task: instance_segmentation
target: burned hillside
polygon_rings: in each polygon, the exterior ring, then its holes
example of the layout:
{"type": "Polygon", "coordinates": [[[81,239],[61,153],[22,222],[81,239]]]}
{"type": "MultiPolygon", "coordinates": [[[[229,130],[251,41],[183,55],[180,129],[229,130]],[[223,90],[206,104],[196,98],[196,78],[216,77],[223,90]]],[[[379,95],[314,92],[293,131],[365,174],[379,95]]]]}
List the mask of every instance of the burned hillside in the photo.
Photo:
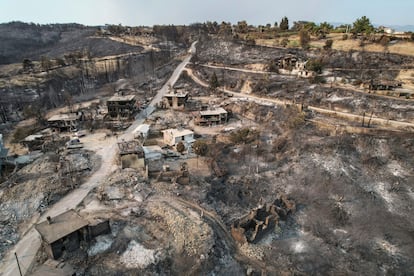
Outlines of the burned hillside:
{"type": "Polygon", "coordinates": [[[143,47],[133,46],[103,38],[92,37],[99,29],[95,27],[89,27],[77,24],[71,24],[39,25],[16,22],[0,25],[0,36],[3,42],[0,48],[0,64],[21,63],[23,59],[40,60],[43,55],[49,58],[63,58],[65,54],[73,52],[88,52],[93,57],[101,57],[120,54],[127,52],[141,52],[143,47]]]}
{"type": "MultiPolygon", "coordinates": [[[[414,189],[414,112],[411,76],[412,57],[394,54],[336,50],[328,47],[293,47],[294,41],[282,48],[274,42],[264,46],[251,39],[248,25],[244,34],[231,40],[232,26],[223,22],[215,35],[206,36],[206,25],[137,27],[107,26],[88,39],[107,39],[131,45],[142,45],[143,51],[102,58],[83,56],[70,65],[47,69],[41,62],[22,69],[23,64],[7,67],[3,93],[14,98],[1,105],[0,114],[8,116],[7,121],[23,121],[6,136],[0,163],[5,181],[0,184],[1,210],[7,220],[0,220],[4,261],[0,265],[8,275],[16,274],[16,255],[20,256],[24,273],[38,275],[55,263],[53,270],[64,267],[79,275],[320,275],[355,275],[410,274],[414,267],[412,258],[414,251],[412,212],[414,189]],[[26,104],[37,100],[45,104],[44,113],[27,110],[26,104]],[[15,160],[30,158],[27,163],[15,167],[15,160]],[[34,81],[32,85],[20,85],[23,80],[34,81]]],[[[260,30],[260,39],[277,28],[270,26],[260,30]]],[[[292,39],[299,39],[295,31],[292,39]]]]}

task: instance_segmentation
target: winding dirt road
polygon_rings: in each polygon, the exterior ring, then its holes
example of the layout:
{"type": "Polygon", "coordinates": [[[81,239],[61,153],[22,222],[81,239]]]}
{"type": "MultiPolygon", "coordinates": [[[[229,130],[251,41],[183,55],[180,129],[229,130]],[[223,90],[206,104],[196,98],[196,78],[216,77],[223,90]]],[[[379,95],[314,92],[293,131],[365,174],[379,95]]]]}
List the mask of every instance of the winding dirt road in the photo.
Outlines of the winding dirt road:
{"type": "MultiPolygon", "coordinates": [[[[259,104],[273,104],[286,106],[287,105],[295,105],[299,107],[302,105],[296,104],[289,100],[285,100],[265,98],[253,95],[229,90],[225,88],[217,88],[224,92],[240,98],[245,98],[251,101],[253,101],[259,104]]],[[[376,124],[384,127],[385,129],[410,132],[414,132],[414,123],[410,122],[403,122],[377,117],[379,116],[373,116],[371,119],[372,124],[376,124]]],[[[306,108],[315,112],[321,114],[351,121],[356,122],[362,122],[364,119],[368,121],[368,118],[360,115],[350,113],[331,110],[317,107],[313,106],[306,106],[306,108]]],[[[194,82],[204,87],[208,87],[210,85],[197,77],[194,73],[192,69],[187,68],[185,69],[194,82]]],[[[219,68],[218,66],[214,66],[214,68],[219,68]]]]}
{"type": "MultiPolygon", "coordinates": [[[[47,216],[54,217],[66,211],[77,207],[92,189],[100,185],[117,167],[114,161],[116,154],[116,140],[112,139],[108,139],[108,145],[101,148],[97,153],[101,157],[102,161],[101,167],[97,171],[91,175],[87,181],[78,188],[72,191],[52,206],[37,220],[32,220],[32,224],[28,231],[24,233],[18,243],[13,246],[8,252],[4,259],[0,263],[0,275],[8,275],[13,276],[20,275],[14,254],[16,253],[19,258],[20,267],[24,276],[30,269],[35,260],[35,257],[41,245],[41,237],[34,228],[34,224],[45,221],[47,216]]],[[[170,85],[173,86],[188,63],[195,52],[196,41],[191,46],[186,57],[177,67],[170,78],[157,93],[146,109],[137,116],[134,122],[119,139],[129,140],[133,138],[132,132],[136,127],[144,122],[146,116],[150,115],[156,108],[157,104],[161,101],[162,97],[168,90],[170,85]]]]}

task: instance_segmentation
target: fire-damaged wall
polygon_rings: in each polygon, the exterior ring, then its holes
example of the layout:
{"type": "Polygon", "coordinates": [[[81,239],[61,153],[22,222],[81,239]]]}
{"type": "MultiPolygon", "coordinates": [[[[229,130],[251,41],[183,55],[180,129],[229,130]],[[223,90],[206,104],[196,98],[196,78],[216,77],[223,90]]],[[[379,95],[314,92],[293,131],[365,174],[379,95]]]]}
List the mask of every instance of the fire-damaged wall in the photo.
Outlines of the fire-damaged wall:
{"type": "Polygon", "coordinates": [[[231,227],[231,233],[234,239],[241,244],[248,242],[255,242],[261,238],[266,232],[278,225],[279,220],[286,220],[288,215],[294,212],[296,208],[294,202],[290,200],[284,195],[280,195],[273,203],[266,203],[253,209],[246,215],[236,220],[231,227]]]}

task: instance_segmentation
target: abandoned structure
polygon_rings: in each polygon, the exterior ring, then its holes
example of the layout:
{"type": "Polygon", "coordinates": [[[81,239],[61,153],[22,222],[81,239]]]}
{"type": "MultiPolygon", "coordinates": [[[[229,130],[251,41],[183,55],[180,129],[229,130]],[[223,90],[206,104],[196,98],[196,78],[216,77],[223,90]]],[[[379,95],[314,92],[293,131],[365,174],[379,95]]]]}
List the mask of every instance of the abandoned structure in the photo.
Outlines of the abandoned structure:
{"type": "Polygon", "coordinates": [[[364,83],[363,84],[363,88],[371,90],[376,90],[391,91],[397,88],[401,88],[403,83],[399,82],[383,80],[371,80],[364,83]]]}
{"type": "Polygon", "coordinates": [[[158,181],[162,181],[180,184],[181,185],[188,185],[190,182],[190,175],[188,169],[188,164],[185,162],[181,163],[180,164],[180,168],[177,170],[171,170],[169,166],[163,166],[163,170],[158,173],[157,172],[156,179],[158,181]]]}
{"type": "Polygon", "coordinates": [[[291,70],[295,68],[298,61],[298,58],[295,56],[291,54],[290,54],[288,55],[287,55],[278,60],[278,66],[280,69],[291,70]]]}
{"type": "Polygon", "coordinates": [[[42,238],[43,246],[50,258],[57,259],[62,256],[64,251],[73,251],[79,248],[82,241],[88,242],[93,238],[99,235],[110,233],[110,228],[109,221],[102,221],[98,220],[91,223],[81,217],[73,209],[52,218],[47,216],[47,220],[34,226],[37,231],[38,231],[42,238]]]}
{"type": "Polygon", "coordinates": [[[70,251],[74,251],[80,247],[80,241],[87,241],[88,231],[87,226],[89,222],[81,218],[74,210],[70,210],[56,217],[52,218],[48,217],[46,221],[36,225],[35,227],[41,236],[43,241],[43,245],[48,255],[53,259],[59,258],[65,250],[70,251]]]}
{"type": "Polygon", "coordinates": [[[260,205],[252,210],[245,216],[235,221],[231,228],[231,234],[236,241],[242,244],[249,242],[255,242],[263,236],[267,230],[274,228],[277,224],[278,226],[279,219],[286,220],[289,214],[295,211],[295,204],[284,195],[280,195],[278,199],[276,199],[274,203],[268,204],[260,205]]]}
{"type": "Polygon", "coordinates": [[[162,131],[163,133],[163,137],[164,143],[170,146],[174,146],[178,144],[179,142],[183,142],[185,146],[187,146],[191,144],[195,141],[194,136],[194,132],[190,130],[186,129],[180,129],[182,130],[176,129],[169,129],[162,131]]]}
{"type": "Polygon", "coordinates": [[[228,118],[228,114],[226,110],[220,107],[218,108],[212,109],[199,112],[198,116],[195,121],[197,125],[206,125],[208,126],[212,125],[223,124],[227,122],[228,118]]]}
{"type": "Polygon", "coordinates": [[[145,157],[144,152],[142,147],[139,143],[139,142],[134,140],[132,141],[126,141],[118,142],[119,155],[120,155],[121,162],[122,168],[133,168],[139,170],[144,168],[145,166],[145,157]]]}
{"type": "Polygon", "coordinates": [[[44,135],[40,134],[33,134],[24,138],[21,143],[28,148],[29,151],[40,150],[44,142],[44,135]]]}
{"type": "Polygon", "coordinates": [[[145,124],[141,124],[133,131],[134,137],[135,138],[147,138],[149,132],[150,126],[151,125],[145,124]]]}
{"type": "Polygon", "coordinates": [[[134,95],[130,95],[124,96],[120,95],[116,95],[111,97],[111,98],[107,100],[108,116],[113,119],[131,119],[135,113],[137,109],[135,97],[134,95]]]}
{"type": "Polygon", "coordinates": [[[161,105],[161,108],[165,108],[182,109],[185,107],[185,103],[187,102],[188,98],[188,92],[184,92],[182,91],[176,92],[174,89],[173,91],[169,93],[164,95],[161,105]]]}
{"type": "Polygon", "coordinates": [[[148,170],[148,172],[157,172],[162,170],[163,164],[163,151],[160,146],[159,146],[153,145],[155,146],[146,146],[142,147],[144,152],[145,159],[145,163],[148,170]]]}
{"type": "Polygon", "coordinates": [[[59,114],[55,115],[48,119],[48,123],[49,127],[55,130],[60,131],[75,131],[77,128],[78,122],[81,116],[76,113],[69,113],[67,114],[59,114]]]}
{"type": "Polygon", "coordinates": [[[297,56],[290,54],[285,56],[278,60],[278,66],[281,73],[287,74],[296,75],[300,77],[307,78],[314,76],[314,72],[311,71],[306,69],[306,65],[307,61],[301,61],[297,56]]]}

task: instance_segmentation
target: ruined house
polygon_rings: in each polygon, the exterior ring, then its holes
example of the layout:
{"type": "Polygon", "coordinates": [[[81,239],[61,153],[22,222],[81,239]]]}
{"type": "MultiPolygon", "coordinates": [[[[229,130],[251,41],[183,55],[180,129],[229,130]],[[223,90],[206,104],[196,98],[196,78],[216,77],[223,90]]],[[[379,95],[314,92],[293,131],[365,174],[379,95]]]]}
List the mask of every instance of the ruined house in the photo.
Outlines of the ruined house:
{"type": "Polygon", "coordinates": [[[190,145],[195,141],[194,136],[194,132],[190,130],[186,129],[168,129],[162,131],[163,133],[163,139],[164,143],[170,146],[174,146],[178,144],[179,142],[183,142],[185,146],[186,145],[190,145]]]}
{"type": "Polygon", "coordinates": [[[161,105],[162,108],[164,108],[183,109],[188,99],[188,92],[182,92],[184,91],[176,92],[174,89],[173,91],[169,93],[164,95],[161,105]]]}
{"type": "Polygon", "coordinates": [[[253,209],[246,215],[238,219],[232,224],[231,233],[234,239],[241,244],[248,242],[252,243],[258,241],[268,230],[273,229],[279,222],[279,220],[286,220],[289,214],[295,211],[295,205],[293,201],[287,199],[286,195],[281,195],[272,203],[268,203],[261,205],[253,209]]]}
{"type": "Polygon", "coordinates": [[[46,144],[55,143],[52,131],[49,127],[36,133],[28,136],[24,138],[21,142],[29,151],[42,150],[46,144]]]}
{"type": "Polygon", "coordinates": [[[371,80],[364,83],[363,84],[363,88],[371,90],[378,90],[387,91],[391,91],[397,88],[401,88],[402,87],[402,83],[400,82],[385,80],[371,80]]]}
{"type": "Polygon", "coordinates": [[[107,100],[108,116],[112,119],[131,119],[137,110],[135,95],[128,95],[124,96],[120,95],[116,95],[111,97],[111,98],[107,100]]]}
{"type": "Polygon", "coordinates": [[[139,142],[134,140],[132,141],[123,141],[118,143],[119,154],[120,156],[122,168],[133,168],[139,170],[145,168],[145,157],[144,152],[142,147],[139,143],[139,142]]]}
{"type": "Polygon", "coordinates": [[[297,61],[298,63],[298,58],[295,56],[291,54],[289,54],[283,57],[278,60],[278,65],[279,69],[291,70],[295,68],[296,66],[297,61]]]}
{"type": "Polygon", "coordinates": [[[141,148],[143,148],[145,159],[145,164],[148,168],[148,172],[156,172],[161,171],[164,163],[163,155],[163,151],[160,146],[145,146],[141,148]]]}
{"type": "Polygon", "coordinates": [[[295,55],[289,54],[279,59],[278,63],[279,71],[282,73],[287,74],[296,75],[300,77],[307,78],[313,77],[315,73],[311,71],[306,69],[306,67],[307,61],[303,61],[301,60],[297,57],[295,55]]]}
{"type": "Polygon", "coordinates": [[[71,252],[77,250],[80,246],[81,242],[88,242],[96,236],[110,233],[110,228],[109,221],[105,220],[97,220],[89,221],[84,219],[73,210],[69,210],[53,218],[47,216],[47,220],[36,225],[35,228],[42,238],[42,243],[45,250],[51,259],[59,259],[65,251],[71,252]]]}
{"type": "Polygon", "coordinates": [[[48,217],[49,218],[45,221],[34,226],[42,237],[43,245],[48,255],[53,259],[57,259],[62,256],[64,251],[74,251],[80,247],[81,241],[88,241],[88,221],[79,216],[74,210],[70,210],[62,214],[52,218],[48,217]]]}
{"type": "Polygon", "coordinates": [[[218,108],[201,111],[199,112],[198,116],[195,121],[197,125],[205,125],[209,126],[213,125],[222,124],[226,123],[228,119],[228,112],[224,109],[220,107],[218,108]]]}
{"type": "Polygon", "coordinates": [[[24,138],[21,143],[28,148],[29,151],[40,150],[41,150],[42,146],[44,142],[44,135],[40,134],[33,134],[24,138]]]}
{"type": "Polygon", "coordinates": [[[80,115],[76,113],[70,113],[66,114],[60,114],[54,115],[50,118],[47,120],[49,127],[55,130],[60,131],[74,131],[77,129],[79,118],[80,120],[80,115]]]}

